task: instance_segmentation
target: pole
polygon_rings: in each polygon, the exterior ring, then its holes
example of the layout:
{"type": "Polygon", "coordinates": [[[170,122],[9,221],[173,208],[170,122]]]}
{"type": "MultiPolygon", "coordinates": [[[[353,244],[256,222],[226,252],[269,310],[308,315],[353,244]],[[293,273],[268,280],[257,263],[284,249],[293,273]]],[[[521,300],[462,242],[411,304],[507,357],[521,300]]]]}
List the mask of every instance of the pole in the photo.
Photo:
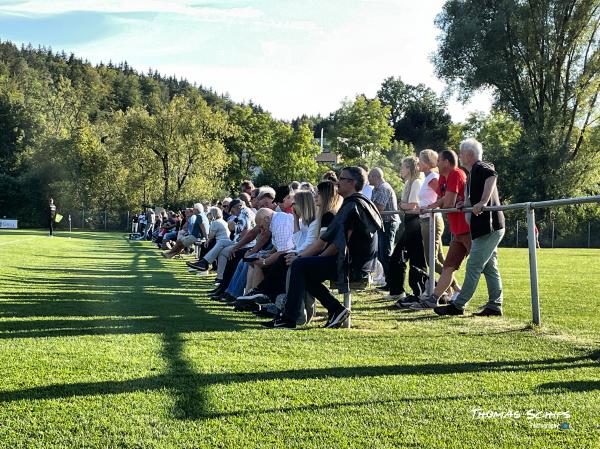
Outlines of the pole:
{"type": "Polygon", "coordinates": [[[82,229],[85,229],[85,210],[82,210],[82,229]]]}
{"type": "Polygon", "coordinates": [[[129,223],[130,220],[128,219],[130,218],[129,211],[127,211],[127,215],[126,222],[125,226],[126,226],[125,232],[128,232],[130,224],[129,223]]]}
{"type": "Polygon", "coordinates": [[[517,219],[516,226],[516,246],[518,249],[519,245],[519,222],[517,219]]]}
{"type": "MultiPolygon", "coordinates": [[[[346,292],[348,293],[344,293],[344,307],[345,307],[349,310],[351,310],[351,292],[346,292]]],[[[351,319],[349,315],[348,317],[342,325],[343,328],[350,328],[351,326],[351,319]]]]}
{"type": "Polygon", "coordinates": [[[321,132],[320,143],[321,149],[321,153],[323,153],[324,145],[324,130],[322,127],[321,132]]]}
{"type": "Polygon", "coordinates": [[[554,221],[551,222],[552,228],[551,243],[551,247],[554,248],[554,243],[555,229],[555,225],[554,221]]]}
{"type": "Polygon", "coordinates": [[[429,256],[428,260],[429,268],[429,280],[427,286],[427,293],[429,296],[433,294],[435,286],[435,262],[436,258],[435,249],[435,214],[432,212],[430,212],[429,219],[429,256]]]}
{"type": "Polygon", "coordinates": [[[106,232],[107,229],[107,213],[105,209],[104,214],[104,228],[106,232]]]}
{"type": "Polygon", "coordinates": [[[68,215],[69,229],[69,233],[73,232],[72,231],[72,223],[71,214],[68,215]]]}
{"type": "Polygon", "coordinates": [[[528,243],[529,253],[530,280],[532,307],[532,313],[533,323],[537,325],[541,325],[540,314],[539,294],[538,287],[538,276],[537,263],[535,227],[535,214],[534,210],[529,203],[527,207],[528,243]]]}

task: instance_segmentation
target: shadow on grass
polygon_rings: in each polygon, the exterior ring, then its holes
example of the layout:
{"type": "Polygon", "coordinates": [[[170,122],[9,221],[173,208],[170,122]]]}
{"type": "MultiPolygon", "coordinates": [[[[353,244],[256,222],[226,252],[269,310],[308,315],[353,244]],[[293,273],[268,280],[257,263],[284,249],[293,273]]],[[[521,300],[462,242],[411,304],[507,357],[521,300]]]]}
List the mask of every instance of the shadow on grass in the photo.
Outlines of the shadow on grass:
{"type": "Polygon", "coordinates": [[[97,266],[89,268],[75,265],[77,256],[53,257],[43,266],[19,267],[16,275],[12,274],[8,280],[14,287],[0,309],[1,316],[13,318],[3,322],[0,335],[3,339],[149,333],[160,334],[162,342],[161,353],[167,364],[166,372],[156,378],[141,379],[128,382],[110,382],[94,384],[72,384],[45,387],[32,394],[37,398],[66,397],[73,395],[104,394],[162,388],[168,388],[176,399],[173,414],[177,419],[198,419],[208,407],[207,391],[198,380],[200,376],[183,354],[184,333],[193,332],[229,331],[244,328],[239,323],[219,314],[210,314],[210,307],[203,307],[196,301],[210,288],[208,280],[174,275],[174,267],[177,273],[185,269],[182,264],[163,261],[154,250],[146,245],[131,243],[114,235],[106,234],[101,240],[96,233],[86,233],[82,238],[95,240],[99,245],[85,245],[82,251],[98,251],[105,255],[113,250],[128,257],[98,258],[97,266]]]}
{"type": "MultiPolygon", "coordinates": [[[[558,358],[529,361],[528,360],[469,363],[399,365],[342,367],[258,372],[197,374],[193,372],[188,363],[181,356],[182,340],[177,333],[166,332],[164,339],[164,354],[169,363],[169,370],[166,374],[124,381],[111,381],[52,385],[0,393],[0,402],[67,398],[78,396],[117,394],[151,390],[172,389],[178,398],[175,414],[179,419],[203,419],[260,412],[267,412],[271,410],[240,411],[223,413],[211,411],[205,395],[211,385],[243,384],[268,381],[364,378],[384,376],[450,375],[465,373],[488,372],[523,372],[564,370],[588,366],[596,366],[589,354],[578,357],[558,358]]],[[[586,391],[599,388],[600,382],[585,382],[576,390],[578,382],[566,383],[544,384],[540,388],[545,389],[568,388],[573,385],[573,391],[586,391]]],[[[452,400],[470,399],[470,395],[451,397],[422,397],[401,399],[393,402],[452,400]]],[[[361,403],[346,403],[325,405],[324,408],[331,407],[361,405],[361,403]]],[[[305,406],[288,408],[287,411],[304,410],[305,406]]],[[[282,411],[282,409],[275,409],[271,411],[282,411]]]]}
{"type": "Polygon", "coordinates": [[[587,392],[596,390],[600,390],[600,380],[596,380],[594,381],[583,381],[561,382],[554,382],[542,384],[538,386],[538,390],[558,390],[576,392],[587,392]]]}

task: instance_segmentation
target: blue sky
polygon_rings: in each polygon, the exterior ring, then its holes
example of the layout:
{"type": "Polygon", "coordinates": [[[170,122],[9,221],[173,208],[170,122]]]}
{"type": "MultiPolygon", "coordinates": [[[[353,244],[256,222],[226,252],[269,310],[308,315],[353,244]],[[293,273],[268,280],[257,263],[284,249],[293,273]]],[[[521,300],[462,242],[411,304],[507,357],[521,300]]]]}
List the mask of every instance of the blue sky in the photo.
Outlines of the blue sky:
{"type": "MultiPolygon", "coordinates": [[[[338,108],[342,100],[363,93],[374,96],[382,81],[389,76],[400,76],[406,82],[414,84],[421,82],[441,93],[445,85],[435,78],[429,58],[436,47],[436,31],[433,21],[444,0],[246,0],[203,1],[199,0],[134,0],[126,1],[104,0],[91,1],[85,0],[0,0],[0,39],[45,46],[75,54],[94,63],[125,60],[140,72],[152,68],[166,75],[176,75],[230,95],[236,101],[254,101],[273,113],[276,118],[290,119],[303,114],[327,114],[338,108]]],[[[482,93],[465,106],[451,100],[449,108],[454,120],[462,120],[469,111],[489,109],[489,97],[482,93]]]]}

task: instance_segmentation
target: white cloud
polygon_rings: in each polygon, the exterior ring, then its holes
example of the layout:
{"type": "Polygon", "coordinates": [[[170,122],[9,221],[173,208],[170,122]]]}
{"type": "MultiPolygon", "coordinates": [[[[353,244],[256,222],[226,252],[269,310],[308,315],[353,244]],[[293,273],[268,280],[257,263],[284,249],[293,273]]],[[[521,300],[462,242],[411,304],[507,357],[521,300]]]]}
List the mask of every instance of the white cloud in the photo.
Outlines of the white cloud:
{"type": "Polygon", "coordinates": [[[262,12],[258,9],[249,7],[235,8],[220,8],[193,6],[194,2],[189,0],[173,0],[169,1],[159,0],[129,0],[125,1],[115,0],[105,0],[101,1],[91,0],[30,0],[17,3],[0,6],[0,12],[25,16],[46,15],[55,15],[78,11],[112,13],[164,13],[179,14],[194,18],[213,19],[233,18],[238,19],[255,19],[262,16],[262,12]]]}

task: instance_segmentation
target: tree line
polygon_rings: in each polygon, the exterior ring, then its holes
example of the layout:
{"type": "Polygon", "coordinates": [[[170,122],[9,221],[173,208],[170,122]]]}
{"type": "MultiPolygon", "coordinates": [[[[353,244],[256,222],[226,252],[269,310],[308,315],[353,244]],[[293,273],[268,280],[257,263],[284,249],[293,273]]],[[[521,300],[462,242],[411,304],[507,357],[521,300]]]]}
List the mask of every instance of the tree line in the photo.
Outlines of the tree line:
{"type": "MultiPolygon", "coordinates": [[[[0,216],[18,217],[24,225],[41,225],[47,197],[55,195],[64,209],[137,209],[141,204],[182,205],[200,199],[207,201],[233,192],[242,179],[252,179],[259,184],[284,185],[295,179],[315,182],[330,166],[317,164],[314,157],[321,151],[316,139],[323,129],[329,150],[340,154],[344,163],[383,167],[387,179],[399,190],[403,186],[397,170],[402,158],[425,148],[456,148],[462,138],[474,136],[484,143],[484,157],[494,162],[501,177],[500,186],[504,201],[511,202],[597,194],[600,190],[600,47],[600,0],[493,0],[484,4],[473,0],[448,0],[435,21],[441,32],[433,60],[438,76],[464,99],[483,87],[494,94],[494,105],[490,114],[472,114],[464,123],[452,123],[445,98],[423,84],[411,85],[394,76],[384,80],[374,99],[361,95],[342,101],[340,108],[327,116],[302,116],[289,122],[278,120],[255,103],[240,104],[205,87],[153,71],[139,73],[124,62],[93,65],[71,54],[0,41],[0,216]]],[[[578,217],[563,216],[566,221],[599,214],[597,205],[578,209],[578,217]]]]}

